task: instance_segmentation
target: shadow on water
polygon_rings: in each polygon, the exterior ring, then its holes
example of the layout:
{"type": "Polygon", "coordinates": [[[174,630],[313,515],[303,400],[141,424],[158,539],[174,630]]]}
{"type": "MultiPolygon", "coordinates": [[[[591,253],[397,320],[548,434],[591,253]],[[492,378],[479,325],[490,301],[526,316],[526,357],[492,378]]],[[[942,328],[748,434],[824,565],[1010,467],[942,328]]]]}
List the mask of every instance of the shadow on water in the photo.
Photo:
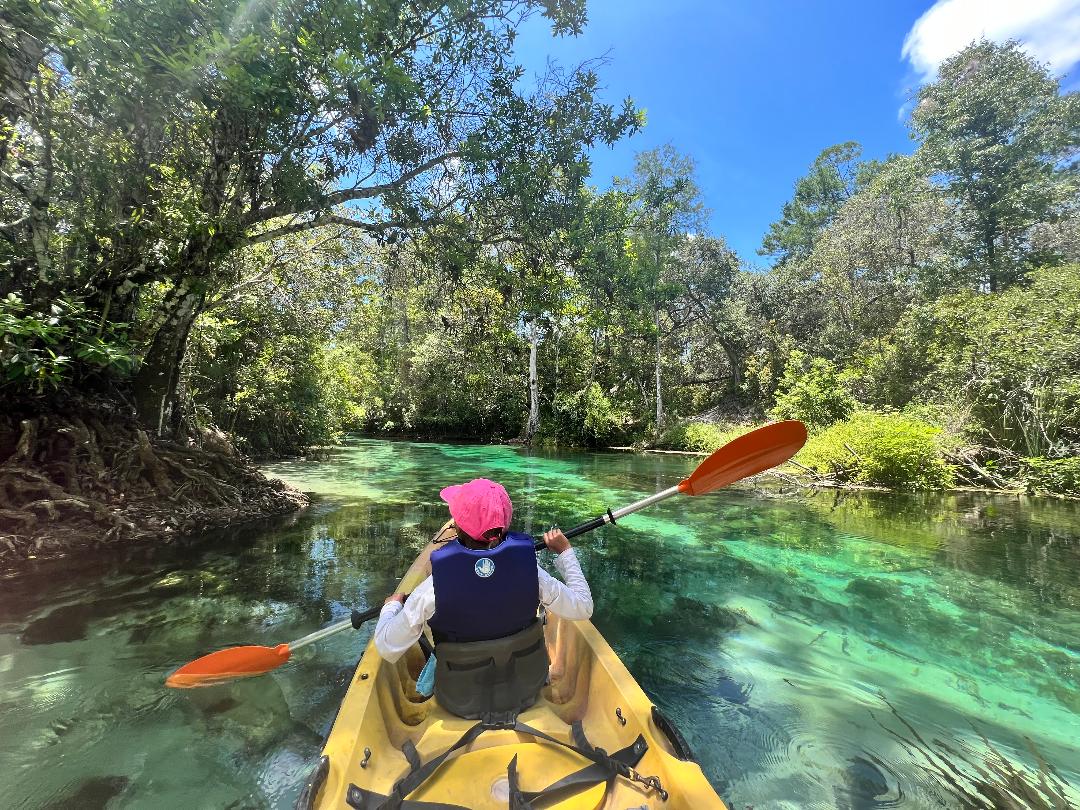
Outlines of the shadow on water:
{"type": "MultiPolygon", "coordinates": [[[[1080,505],[973,493],[918,496],[833,492],[799,497],[743,489],[669,501],[574,542],[596,599],[594,621],[651,698],[684,733],[708,777],[732,806],[873,808],[990,807],[993,800],[1035,801],[1080,780],[1080,650],[1080,505]],[[904,715],[883,715],[881,693],[904,715]],[[1034,794],[1017,786],[1026,777],[1034,794]]],[[[289,807],[327,732],[371,627],[312,645],[271,675],[207,690],[175,692],[161,686],[168,671],[206,652],[236,643],[279,644],[383,599],[446,514],[439,488],[482,475],[504,482],[515,501],[515,528],[536,533],[552,525],[567,526],[677,482],[694,465],[691,459],[623,454],[526,453],[514,448],[360,441],[319,461],[289,461],[268,470],[316,494],[306,512],[181,543],[100,552],[92,558],[44,563],[0,578],[0,770],[7,782],[4,802],[15,807],[289,807]]]]}
{"type": "Polygon", "coordinates": [[[62,798],[46,804],[42,810],[70,810],[75,807],[84,810],[104,810],[113,799],[121,795],[130,782],[127,777],[119,776],[97,777],[88,779],[79,784],[73,791],[62,798]]]}

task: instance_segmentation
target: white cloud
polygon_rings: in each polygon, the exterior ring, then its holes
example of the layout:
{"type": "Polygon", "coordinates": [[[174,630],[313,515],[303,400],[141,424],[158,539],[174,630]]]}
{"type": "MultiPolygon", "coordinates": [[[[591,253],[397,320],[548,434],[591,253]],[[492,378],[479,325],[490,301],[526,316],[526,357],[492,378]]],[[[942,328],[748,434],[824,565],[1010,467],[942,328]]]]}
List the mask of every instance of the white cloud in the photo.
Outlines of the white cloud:
{"type": "Polygon", "coordinates": [[[1080,61],[1080,0],[938,0],[915,23],[905,38],[902,52],[925,82],[933,79],[941,62],[980,37],[999,42],[1011,39],[1021,42],[1025,50],[1040,62],[1048,63],[1054,73],[1063,74],[1080,61]]]}

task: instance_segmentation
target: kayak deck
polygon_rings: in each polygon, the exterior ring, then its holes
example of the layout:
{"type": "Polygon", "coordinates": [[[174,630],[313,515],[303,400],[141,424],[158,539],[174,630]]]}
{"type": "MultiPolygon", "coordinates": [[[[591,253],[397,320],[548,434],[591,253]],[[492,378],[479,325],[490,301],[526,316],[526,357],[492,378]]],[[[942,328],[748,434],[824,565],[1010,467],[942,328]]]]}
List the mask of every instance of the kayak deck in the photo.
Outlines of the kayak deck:
{"type": "MultiPolygon", "coordinates": [[[[579,720],[590,744],[611,753],[632,745],[641,734],[649,747],[634,770],[643,776],[656,776],[668,794],[666,802],[658,789],[617,777],[609,790],[604,782],[568,795],[558,802],[543,801],[543,807],[570,808],[719,808],[725,807],[695,762],[678,758],[677,749],[657,725],[652,703],[590,621],[566,621],[548,613],[545,636],[551,661],[550,680],[535,705],[520,714],[519,721],[561,741],[572,742],[570,724],[579,720]]],[[[386,797],[411,767],[402,747],[410,741],[424,764],[447,751],[477,722],[451,715],[432,698],[426,699],[415,691],[415,681],[426,662],[418,644],[392,665],[381,657],[371,640],[363,653],[323,751],[322,772],[297,805],[339,809],[345,807],[350,784],[386,797]]],[[[508,764],[514,757],[521,791],[538,791],[590,764],[580,754],[511,729],[487,730],[453,754],[408,798],[410,802],[434,802],[481,810],[507,810],[509,798],[508,764]]],[[[399,590],[408,593],[430,574],[430,553],[439,546],[432,541],[421,552],[401,582],[399,590]]]]}

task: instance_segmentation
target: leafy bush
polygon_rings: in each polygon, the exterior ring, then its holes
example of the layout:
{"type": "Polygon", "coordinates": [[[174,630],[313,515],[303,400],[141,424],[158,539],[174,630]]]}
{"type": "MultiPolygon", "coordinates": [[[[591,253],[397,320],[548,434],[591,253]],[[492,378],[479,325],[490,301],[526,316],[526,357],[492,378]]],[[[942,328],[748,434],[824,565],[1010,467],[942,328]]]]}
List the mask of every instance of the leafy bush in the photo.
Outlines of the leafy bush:
{"type": "Polygon", "coordinates": [[[99,370],[126,373],[134,366],[133,350],[125,334],[112,324],[100,323],[78,298],[64,297],[51,302],[47,312],[37,311],[12,293],[0,300],[0,368],[3,374],[0,387],[18,387],[41,394],[46,388],[55,390],[63,384],[76,381],[76,366],[93,371],[99,370]]]}
{"type": "Polygon", "coordinates": [[[1027,275],[1026,282],[997,293],[962,292],[910,309],[886,340],[870,344],[853,362],[849,375],[862,402],[903,407],[910,401],[944,404],[969,415],[973,439],[1030,457],[1062,457],[1080,451],[1080,291],[1080,264],[1038,269],[1027,275]]]}
{"type": "Polygon", "coordinates": [[[792,351],[776,393],[776,404],[769,414],[778,419],[799,419],[812,428],[826,427],[846,417],[854,408],[856,403],[842,381],[835,365],[825,358],[811,357],[800,351],[792,351]]]}
{"type": "Polygon", "coordinates": [[[974,397],[975,412],[987,433],[998,443],[1031,457],[1064,457],[1080,447],[1080,305],[1080,265],[1040,269],[1027,275],[1028,285],[1013,287],[997,295],[974,299],[963,310],[967,344],[956,360],[953,373],[974,397]]]}
{"type": "Polygon", "coordinates": [[[613,405],[598,383],[594,382],[585,388],[556,402],[555,409],[558,437],[578,445],[593,447],[606,446],[622,435],[629,420],[629,414],[613,405]]]}
{"type": "Polygon", "coordinates": [[[684,422],[667,429],[655,446],[664,449],[681,450],[694,452],[711,453],[744,431],[733,429],[729,426],[700,422],[684,422]]]}
{"type": "Polygon", "coordinates": [[[820,472],[835,475],[839,480],[909,489],[933,489],[953,486],[953,470],[943,457],[943,442],[941,429],[906,415],[863,410],[855,412],[848,420],[833,425],[812,438],[799,456],[800,462],[820,472]]]}
{"type": "Polygon", "coordinates": [[[1024,460],[1026,471],[1026,485],[1029,492],[1047,492],[1057,494],[1080,495],[1080,456],[1056,459],[1038,458],[1028,458],[1024,460]]]}

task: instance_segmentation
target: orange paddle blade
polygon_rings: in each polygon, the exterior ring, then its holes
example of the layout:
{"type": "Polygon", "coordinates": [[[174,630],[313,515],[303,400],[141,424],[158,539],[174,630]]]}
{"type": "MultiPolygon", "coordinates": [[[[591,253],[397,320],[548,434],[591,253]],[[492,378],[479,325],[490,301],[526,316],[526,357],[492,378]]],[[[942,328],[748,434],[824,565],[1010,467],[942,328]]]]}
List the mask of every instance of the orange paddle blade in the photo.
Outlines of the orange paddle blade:
{"type": "Polygon", "coordinates": [[[166,679],[166,686],[177,688],[187,688],[217,685],[230,680],[262,674],[274,669],[288,661],[290,656],[289,644],[281,644],[275,647],[257,646],[240,646],[218,651],[199,658],[181,667],[166,679]]]}
{"type": "Polygon", "coordinates": [[[766,425],[732,440],[716,451],[697,467],[691,475],[678,484],[679,491],[693,496],[705,494],[734,482],[769,469],[785,462],[795,455],[804,444],[807,437],[805,425],[799,421],[789,420],[766,425]]]}

